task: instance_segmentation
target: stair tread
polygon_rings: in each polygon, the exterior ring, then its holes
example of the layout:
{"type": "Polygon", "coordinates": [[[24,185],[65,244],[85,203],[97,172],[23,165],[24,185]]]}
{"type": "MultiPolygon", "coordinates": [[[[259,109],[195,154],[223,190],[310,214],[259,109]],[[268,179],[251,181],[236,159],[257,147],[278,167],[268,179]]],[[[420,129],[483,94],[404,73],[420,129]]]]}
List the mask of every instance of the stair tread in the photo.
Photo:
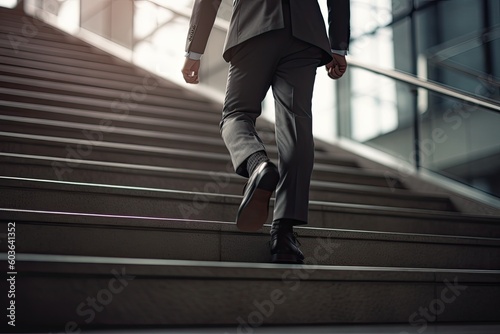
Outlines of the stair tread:
{"type": "MultiPolygon", "coordinates": [[[[108,88],[130,91],[137,87],[137,83],[130,83],[119,80],[115,80],[108,78],[101,78],[86,76],[76,76],[72,74],[37,69],[6,65],[1,64],[0,67],[0,72],[5,73],[2,75],[15,75],[27,79],[38,79],[42,78],[63,83],[71,83],[86,86],[108,88]]],[[[171,87],[163,87],[159,86],[150,90],[154,91],[155,95],[168,96],[184,96],[189,99],[207,102],[206,100],[189,92],[170,88],[171,87]]]]}
{"type": "MultiPolygon", "coordinates": [[[[201,170],[181,168],[165,167],[137,164],[131,164],[89,160],[83,160],[79,163],[86,168],[101,167],[108,168],[112,171],[125,173],[130,172],[136,172],[151,173],[160,177],[164,177],[168,174],[173,175],[177,178],[196,178],[208,182],[213,181],[214,174],[220,177],[243,186],[246,180],[230,172],[201,170]],[[156,174],[157,171],[162,174],[156,174]]],[[[339,183],[312,179],[311,186],[312,191],[319,189],[337,191],[348,191],[358,193],[366,193],[378,196],[394,196],[412,199],[435,201],[449,201],[447,196],[438,194],[421,192],[416,192],[406,189],[391,189],[380,187],[364,185],[339,183]]],[[[3,158],[10,158],[4,162],[13,163],[18,160],[20,164],[40,163],[48,165],[53,162],[69,162],[69,159],[35,155],[16,154],[10,153],[0,152],[0,161],[3,158]]],[[[95,171],[103,171],[100,168],[95,171]]],[[[134,177],[133,173],[130,177],[134,177]]]]}
{"type": "MultiPolygon", "coordinates": [[[[258,264],[234,262],[198,261],[153,259],[121,258],[40,254],[21,254],[16,255],[17,266],[23,267],[23,272],[27,274],[35,272],[69,273],[74,274],[82,273],[101,274],[108,274],[109,270],[106,265],[127,265],[127,274],[143,275],[149,277],[179,277],[183,278],[192,277],[214,278],[273,279],[282,279],[283,270],[296,268],[302,266],[282,264],[258,264]]],[[[375,267],[349,266],[314,266],[314,270],[306,280],[379,281],[394,281],[441,282],[447,277],[452,277],[453,281],[458,275],[461,282],[485,282],[489,283],[500,282],[500,270],[454,269],[427,268],[375,267]]],[[[6,259],[6,253],[1,253],[2,259],[6,259]]]]}
{"type": "MultiPolygon", "coordinates": [[[[55,190],[58,191],[77,192],[84,196],[98,193],[102,194],[141,197],[167,198],[181,200],[185,200],[193,202],[193,198],[200,196],[209,199],[210,204],[218,203],[225,204],[239,205],[242,196],[220,193],[208,193],[200,191],[183,191],[171,189],[164,189],[140,187],[135,187],[105,184],[74,182],[17,177],[0,176],[0,186],[5,187],[19,187],[26,191],[38,191],[38,192],[55,190]]],[[[310,201],[310,210],[323,210],[338,209],[343,211],[364,212],[368,212],[373,215],[378,214],[417,217],[445,220],[448,219],[459,219],[463,221],[480,221],[500,224],[500,217],[495,216],[432,210],[403,208],[371,205],[317,201],[310,201]]]]}
{"type": "MultiPolygon", "coordinates": [[[[143,154],[156,153],[160,153],[164,155],[170,154],[174,155],[191,157],[201,159],[208,161],[212,160],[227,163],[229,157],[228,153],[222,153],[202,151],[191,149],[183,149],[160,146],[156,146],[107,141],[103,140],[95,143],[94,148],[96,150],[100,148],[106,148],[140,152],[143,154]]],[[[31,134],[23,133],[0,131],[0,137],[7,138],[14,138],[17,140],[31,140],[39,142],[48,142],[79,145],[82,139],[31,134]]],[[[360,170],[356,167],[337,166],[321,163],[316,163],[313,170],[328,172],[336,172],[346,174],[350,174],[362,177],[369,177],[385,179],[385,175],[380,172],[369,170],[360,170]]],[[[340,162],[344,160],[331,157],[331,162],[339,161],[340,162]]],[[[61,151],[61,155],[65,155],[65,151],[61,151]]]]}
{"type": "Polygon", "coordinates": [[[96,119],[99,123],[102,119],[108,119],[118,126],[125,127],[124,124],[138,128],[138,125],[154,127],[153,129],[170,129],[175,128],[211,135],[220,139],[220,132],[218,128],[206,126],[206,124],[197,123],[192,121],[172,119],[167,119],[169,113],[165,112],[162,118],[133,115],[129,114],[126,118],[119,114],[100,111],[95,111],[89,108],[87,109],[40,105],[31,103],[8,101],[0,101],[0,105],[5,107],[2,115],[8,116],[23,115],[24,110],[32,111],[38,115],[40,119],[47,120],[66,121],[69,119],[77,119],[84,124],[95,124],[96,119]]]}
{"type": "MultiPolygon", "coordinates": [[[[27,78],[9,76],[5,75],[0,75],[0,82],[4,83],[3,86],[7,84],[17,86],[16,88],[31,91],[31,90],[47,92],[52,94],[75,95],[83,95],[89,97],[97,97],[101,99],[109,99],[114,101],[118,104],[120,102],[124,102],[136,104],[138,101],[131,98],[127,99],[123,97],[123,93],[128,94],[130,91],[107,88],[101,88],[90,86],[27,78]]],[[[160,106],[171,106],[204,110],[213,112],[215,108],[205,101],[198,101],[190,99],[182,94],[170,96],[164,96],[139,92],[141,98],[145,96],[144,101],[140,100],[141,104],[160,106]]],[[[113,107],[113,104],[108,107],[113,107]]]]}
{"type": "MultiPolygon", "coordinates": [[[[266,225],[258,232],[248,233],[239,231],[234,222],[152,217],[144,217],[30,210],[0,209],[0,217],[8,214],[9,220],[16,220],[16,229],[22,231],[17,240],[17,253],[144,258],[230,262],[269,263],[270,257],[268,244],[270,225],[266,225]],[[92,247],[80,247],[91,239],[92,247]]],[[[500,238],[422,233],[413,233],[306,227],[301,226],[296,228],[303,251],[309,264],[344,266],[358,266],[467,269],[500,269],[500,263],[494,259],[500,258],[500,238]]],[[[0,245],[0,252],[7,252],[7,245],[0,245]]]]}
{"type": "MultiPolygon", "coordinates": [[[[108,100],[78,96],[68,96],[57,94],[44,92],[26,91],[18,89],[6,88],[0,87],[0,94],[4,94],[16,97],[19,97],[20,101],[16,101],[23,103],[26,99],[31,98],[49,101],[57,104],[56,106],[62,102],[68,105],[73,105],[72,108],[79,108],[82,104],[86,108],[95,108],[92,110],[103,110],[108,113],[110,109],[110,102],[108,100]]],[[[123,109],[123,115],[129,112],[132,114],[145,114],[160,115],[172,113],[180,116],[184,115],[184,118],[192,120],[195,115],[198,122],[210,121],[217,125],[216,120],[220,120],[220,113],[190,110],[187,114],[184,109],[179,107],[165,106],[162,107],[154,105],[141,104],[131,110],[123,109]]],[[[121,107],[117,107],[115,112],[122,111],[121,107]]],[[[12,102],[17,102],[12,100],[8,99],[12,102]]],[[[48,107],[53,106],[49,104],[48,107]]]]}
{"type": "MultiPolygon", "coordinates": [[[[29,39],[29,44],[40,45],[51,45],[63,49],[79,50],[83,52],[90,52],[96,54],[105,55],[105,53],[97,48],[88,44],[85,44],[76,38],[61,31],[48,30],[42,27],[37,33],[35,38],[29,39]],[[66,44],[61,41],[66,41],[66,44]]],[[[2,24],[0,27],[0,35],[8,35],[15,41],[22,42],[18,46],[26,45],[22,41],[26,41],[25,36],[23,36],[22,31],[24,24],[18,25],[19,24],[8,25],[2,24]]]]}
{"type": "MultiPolygon", "coordinates": [[[[185,141],[202,145],[210,144],[225,148],[221,138],[213,138],[195,134],[171,133],[154,130],[144,129],[140,129],[129,127],[117,126],[113,126],[113,130],[109,134],[115,134],[124,135],[122,143],[127,140],[133,144],[134,142],[134,137],[145,137],[159,140],[158,142],[160,145],[160,139],[172,141],[175,140],[185,141]]],[[[73,130],[77,129],[102,132],[102,126],[100,125],[77,122],[56,120],[50,119],[20,116],[0,115],[0,120],[25,124],[30,124],[29,131],[36,135],[36,125],[48,126],[52,128],[69,129],[73,130]]],[[[64,136],[67,138],[71,135],[74,137],[82,136],[80,132],[72,131],[64,136]]],[[[9,129],[8,125],[5,129],[9,129]]],[[[26,134],[29,132],[23,132],[26,134]]]]}
{"type": "Polygon", "coordinates": [[[497,286],[500,279],[499,271],[489,271],[398,268],[348,267],[324,268],[320,266],[264,265],[229,263],[192,262],[144,259],[71,257],[63,258],[20,253],[21,259],[17,264],[24,280],[19,280],[19,291],[28,291],[16,297],[16,304],[22,305],[15,317],[21,319],[29,315],[30,324],[36,325],[38,329],[48,327],[59,328],[71,319],[85,328],[84,318],[75,317],[75,305],[85,305],[82,301],[97,294],[98,300],[103,291],[113,296],[107,287],[110,282],[121,288],[114,296],[121,302],[109,303],[94,321],[93,326],[130,326],[223,325],[241,326],[250,313],[260,310],[267,313],[264,324],[325,324],[353,322],[360,323],[406,323],[413,312],[436,301],[436,293],[456,287],[457,302],[447,306],[445,315],[434,321],[440,323],[456,319],[463,321],[493,321],[497,315],[499,290],[497,286]],[[476,305],[473,312],[462,313],[470,305],[476,305]],[[280,295],[279,303],[273,303],[276,291],[280,295]],[[41,307],[51,301],[56,307],[41,307]]]}
{"type": "MultiPolygon", "coordinates": [[[[125,131],[135,131],[140,130],[149,131],[153,131],[149,137],[157,138],[158,131],[161,132],[160,137],[166,132],[173,132],[181,134],[188,130],[198,135],[214,137],[221,143],[220,130],[218,126],[207,126],[206,123],[197,122],[193,120],[188,121],[173,119],[166,119],[167,113],[161,118],[149,116],[150,117],[131,115],[129,114],[125,117],[119,114],[102,111],[94,111],[88,108],[84,109],[42,105],[31,103],[11,101],[0,101],[0,105],[5,106],[2,118],[14,117],[13,120],[20,123],[30,123],[31,118],[35,124],[37,122],[46,125],[62,127],[73,128],[80,126],[98,126],[102,119],[110,120],[113,124],[113,128],[118,130],[112,132],[119,132],[122,128],[125,131]]],[[[315,153],[316,160],[323,160],[331,162],[335,164],[342,162],[342,165],[356,167],[357,163],[355,159],[341,151],[335,152],[326,152],[321,150],[321,143],[318,143],[318,147],[315,153]]],[[[277,154],[275,139],[273,131],[269,129],[267,124],[263,127],[257,123],[257,129],[261,132],[261,136],[268,149],[277,154]]],[[[147,137],[148,132],[145,132],[141,135],[147,137]]],[[[123,141],[127,141],[128,137],[123,137],[123,141]]],[[[75,136],[74,133],[65,135],[75,136]]],[[[186,117],[186,112],[182,114],[186,117]]],[[[216,124],[215,119],[213,124],[216,124]]]]}
{"type": "MultiPolygon", "coordinates": [[[[87,60],[91,60],[97,63],[109,64],[113,62],[109,56],[92,52],[91,48],[76,50],[67,48],[67,44],[55,42],[47,43],[39,43],[39,40],[33,40],[28,44],[21,44],[16,46],[16,50],[26,52],[36,53],[46,55],[50,55],[63,57],[71,59],[87,60]]],[[[0,31],[0,48],[8,49],[12,48],[12,45],[6,41],[7,34],[0,31]]]]}
{"type": "MultiPolygon", "coordinates": [[[[31,224],[80,226],[97,226],[103,228],[133,228],[138,230],[159,229],[169,231],[188,231],[193,233],[212,232],[225,232],[237,235],[257,237],[268,239],[271,225],[265,224],[261,230],[252,233],[242,232],[237,228],[235,222],[191,219],[184,219],[173,217],[162,217],[132,216],[113,214],[105,214],[78,212],[20,209],[0,208],[0,212],[16,214],[25,213],[38,218],[26,220],[31,224]],[[84,216],[90,218],[84,223],[63,219],[72,216],[84,216]],[[91,218],[102,218],[95,221],[91,218]]],[[[460,235],[455,235],[405,232],[397,232],[368,230],[343,229],[320,227],[297,226],[295,228],[301,239],[312,238],[330,238],[334,240],[344,239],[361,240],[393,241],[432,244],[432,243],[466,245],[481,245],[500,246],[500,238],[460,235]]]]}
{"type": "MultiPolygon", "coordinates": [[[[0,54],[0,63],[6,66],[24,69],[33,69],[47,71],[64,74],[77,75],[78,77],[95,78],[132,83],[133,84],[142,84],[144,79],[145,78],[133,73],[112,73],[100,70],[84,69],[68,65],[53,63],[46,63],[33,60],[24,60],[13,57],[1,56],[0,54]]],[[[162,80],[157,82],[160,86],[160,87],[167,88],[174,91],[181,92],[181,88],[171,83],[162,80]]],[[[151,77],[155,77],[152,74],[151,77]]]]}
{"type": "MultiPolygon", "coordinates": [[[[112,130],[103,132],[103,125],[90,122],[63,121],[55,119],[21,116],[15,116],[3,114],[0,119],[4,121],[4,130],[9,130],[9,133],[17,133],[39,135],[54,133],[54,128],[61,137],[81,140],[85,139],[82,130],[93,131],[97,133],[105,133],[105,140],[101,142],[118,142],[123,144],[142,145],[146,147],[181,148],[188,149],[192,147],[198,150],[223,153],[228,152],[219,134],[210,136],[197,130],[196,124],[189,126],[187,122],[165,121],[159,120],[153,124],[160,127],[156,129],[144,128],[138,128],[134,125],[133,121],[144,121],[136,116],[129,119],[127,124],[119,125],[112,122],[112,130]],[[166,131],[165,127],[175,128],[177,124],[181,128],[176,131],[166,131]],[[9,123],[17,124],[14,130],[9,123]]],[[[349,168],[357,168],[355,160],[317,151],[315,155],[316,161],[321,160],[319,167],[323,170],[332,170],[327,166],[336,165],[345,166],[349,168]]],[[[278,150],[275,143],[266,143],[266,151],[272,156],[277,154],[278,150]]],[[[119,120],[119,118],[104,118],[113,121],[119,120]]],[[[365,175],[373,172],[367,171],[365,175]]],[[[205,125],[205,128],[212,128],[205,125]]],[[[103,119],[95,118],[99,121],[103,119]]],[[[214,130],[219,129],[214,126],[214,130]]]]}
{"type": "Polygon", "coordinates": [[[0,48],[0,55],[12,57],[14,56],[19,59],[33,60],[45,63],[67,65],[87,69],[101,70],[105,72],[114,73],[121,73],[128,74],[136,72],[136,68],[129,66],[121,65],[113,63],[101,63],[90,60],[74,59],[70,59],[56,55],[40,54],[33,52],[20,50],[17,52],[11,49],[0,48]]]}

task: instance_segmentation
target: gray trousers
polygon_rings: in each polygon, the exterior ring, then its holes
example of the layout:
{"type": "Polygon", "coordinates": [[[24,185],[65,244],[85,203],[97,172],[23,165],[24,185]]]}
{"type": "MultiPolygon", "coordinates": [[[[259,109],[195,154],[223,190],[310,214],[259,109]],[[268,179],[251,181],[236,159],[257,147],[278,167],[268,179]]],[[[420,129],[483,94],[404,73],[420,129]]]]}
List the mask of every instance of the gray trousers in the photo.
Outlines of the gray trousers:
{"type": "Polygon", "coordinates": [[[276,191],[276,200],[274,208],[274,220],[283,219],[292,219],[306,225],[308,219],[309,188],[314,159],[314,144],[312,132],[312,122],[311,103],[316,71],[323,55],[321,49],[292,37],[288,6],[284,6],[285,29],[271,31],[253,38],[234,48],[231,59],[222,118],[220,125],[222,137],[229,151],[235,171],[240,175],[247,177],[246,160],[250,155],[265,148],[255,129],[256,118],[261,114],[261,106],[269,88],[272,87],[276,112],[276,141],[278,152],[278,168],[281,176],[276,191]]]}

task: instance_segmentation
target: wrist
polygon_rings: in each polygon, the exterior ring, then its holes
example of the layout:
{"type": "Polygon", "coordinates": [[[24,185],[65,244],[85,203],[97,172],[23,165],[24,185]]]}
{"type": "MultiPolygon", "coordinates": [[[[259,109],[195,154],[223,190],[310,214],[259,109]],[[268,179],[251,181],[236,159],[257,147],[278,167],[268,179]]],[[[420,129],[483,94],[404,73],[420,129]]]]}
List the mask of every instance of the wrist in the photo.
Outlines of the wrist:
{"type": "Polygon", "coordinates": [[[347,50],[335,50],[333,49],[331,50],[332,54],[336,54],[338,55],[345,56],[349,53],[348,52],[347,50]]]}
{"type": "Polygon", "coordinates": [[[189,52],[186,52],[185,57],[190,59],[193,60],[200,60],[203,55],[203,54],[191,51],[187,51],[189,52]]]}

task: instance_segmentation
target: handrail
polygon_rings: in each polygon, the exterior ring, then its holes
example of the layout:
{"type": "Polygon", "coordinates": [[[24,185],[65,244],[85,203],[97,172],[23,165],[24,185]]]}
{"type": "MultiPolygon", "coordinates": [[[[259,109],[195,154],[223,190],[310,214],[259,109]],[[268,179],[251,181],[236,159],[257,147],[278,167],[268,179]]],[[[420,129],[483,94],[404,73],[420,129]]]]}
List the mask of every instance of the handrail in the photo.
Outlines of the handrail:
{"type": "Polygon", "coordinates": [[[495,78],[487,76],[483,73],[479,71],[468,68],[454,61],[447,59],[443,61],[438,62],[433,59],[430,59],[432,65],[442,68],[455,71],[462,75],[481,80],[495,86],[500,86],[500,81],[495,80],[495,78]]]}
{"type": "Polygon", "coordinates": [[[351,58],[348,61],[348,65],[359,68],[391,78],[398,81],[413,85],[419,88],[423,88],[450,97],[458,99],[478,105],[494,111],[500,113],[500,103],[495,103],[492,101],[486,99],[482,99],[460,90],[451,88],[441,84],[421,79],[412,75],[396,70],[386,69],[372,65],[368,65],[355,59],[351,58]]]}

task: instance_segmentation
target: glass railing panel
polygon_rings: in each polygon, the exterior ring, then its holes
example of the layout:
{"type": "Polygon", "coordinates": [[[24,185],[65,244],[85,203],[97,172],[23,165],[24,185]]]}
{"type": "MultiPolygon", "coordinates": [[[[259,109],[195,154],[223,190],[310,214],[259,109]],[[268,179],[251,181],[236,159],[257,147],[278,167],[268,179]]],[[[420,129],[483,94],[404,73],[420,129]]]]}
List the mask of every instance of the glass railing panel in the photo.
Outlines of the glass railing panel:
{"type": "MultiPolygon", "coordinates": [[[[409,162],[416,169],[421,168],[467,185],[500,198],[500,113],[493,107],[479,106],[471,102],[464,102],[464,98],[448,96],[445,92],[437,92],[431,89],[417,87],[417,83],[409,83],[356,66],[351,65],[343,91],[344,110],[340,115],[341,119],[340,136],[371,147],[395,157],[397,161],[409,162]]],[[[499,105],[494,100],[492,105],[499,105]]]]}
{"type": "Polygon", "coordinates": [[[500,64],[496,60],[500,55],[500,27],[496,27],[483,35],[479,34],[470,38],[461,44],[451,46],[444,50],[438,52],[434,55],[430,55],[427,60],[427,76],[430,80],[437,81],[464,91],[479,97],[496,100],[500,99],[500,64]]]}
{"type": "Polygon", "coordinates": [[[436,93],[430,92],[428,109],[420,117],[421,138],[420,143],[420,154],[422,167],[452,179],[471,186],[495,196],[500,197],[500,113],[436,93]]]}
{"type": "Polygon", "coordinates": [[[412,152],[414,139],[413,112],[415,105],[415,96],[413,87],[407,84],[399,83],[392,79],[360,68],[351,67],[347,75],[348,89],[342,96],[341,100],[348,100],[348,110],[341,110],[341,125],[339,131],[342,137],[367,145],[409,162],[413,162],[412,152]]]}

